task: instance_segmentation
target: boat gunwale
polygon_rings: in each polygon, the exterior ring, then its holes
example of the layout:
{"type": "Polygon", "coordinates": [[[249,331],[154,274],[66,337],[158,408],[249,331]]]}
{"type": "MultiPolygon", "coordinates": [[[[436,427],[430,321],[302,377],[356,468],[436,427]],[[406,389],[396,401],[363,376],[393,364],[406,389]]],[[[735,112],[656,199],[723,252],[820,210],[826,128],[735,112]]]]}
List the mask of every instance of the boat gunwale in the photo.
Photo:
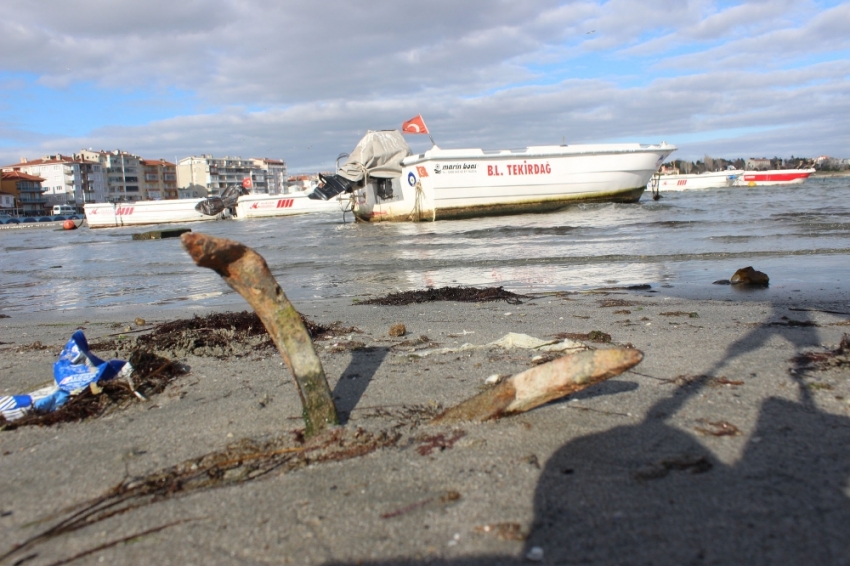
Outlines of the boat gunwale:
{"type": "Polygon", "coordinates": [[[588,156],[600,156],[668,152],[667,155],[677,150],[676,146],[665,144],[612,144],[620,147],[608,149],[598,145],[552,146],[530,146],[522,150],[485,150],[478,148],[454,149],[444,149],[438,148],[436,153],[428,154],[435,150],[430,149],[423,153],[411,155],[402,159],[401,164],[405,167],[428,161],[517,159],[588,156]],[[594,148],[586,150],[565,151],[566,148],[582,148],[594,148]],[[479,153],[459,153],[461,152],[481,152],[479,153]]]}

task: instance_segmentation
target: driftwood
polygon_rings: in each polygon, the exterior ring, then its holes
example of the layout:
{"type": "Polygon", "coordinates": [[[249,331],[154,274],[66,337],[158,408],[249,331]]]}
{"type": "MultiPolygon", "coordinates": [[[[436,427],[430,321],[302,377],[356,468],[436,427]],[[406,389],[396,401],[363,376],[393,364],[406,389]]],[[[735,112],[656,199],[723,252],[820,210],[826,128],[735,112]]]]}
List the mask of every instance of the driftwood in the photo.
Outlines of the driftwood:
{"type": "Polygon", "coordinates": [[[340,423],[329,386],[320,361],[314,350],[311,339],[298,313],[274,278],[262,256],[240,243],[199,233],[186,233],[181,236],[182,244],[198,266],[210,268],[220,275],[226,283],[248,301],[268,331],[296,382],[301,400],[306,429],[304,434],[308,437],[340,423]]]}
{"type": "Polygon", "coordinates": [[[447,410],[432,420],[433,425],[464,421],[484,421],[529,410],[615,376],[638,364],[644,356],[639,350],[625,348],[606,349],[582,352],[560,358],[515,375],[493,387],[447,410]]]}

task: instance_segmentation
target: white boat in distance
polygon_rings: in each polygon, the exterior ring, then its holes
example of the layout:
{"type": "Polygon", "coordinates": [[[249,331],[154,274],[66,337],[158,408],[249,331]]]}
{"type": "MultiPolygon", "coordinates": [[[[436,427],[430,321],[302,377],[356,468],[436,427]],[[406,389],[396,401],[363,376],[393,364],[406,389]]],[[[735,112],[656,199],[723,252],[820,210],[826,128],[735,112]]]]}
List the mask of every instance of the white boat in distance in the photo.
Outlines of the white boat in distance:
{"type": "Polygon", "coordinates": [[[813,169],[785,169],[783,170],[751,171],[744,171],[737,181],[737,186],[764,186],[779,185],[802,184],[811,175],[817,170],[813,169]]]}
{"type": "Polygon", "coordinates": [[[738,178],[745,171],[739,170],[728,170],[716,172],[708,172],[697,174],[661,174],[658,178],[658,190],[663,191],[678,191],[717,188],[729,187],[734,186],[738,178]]]}
{"type": "Polygon", "coordinates": [[[240,195],[235,203],[223,203],[216,197],[151,201],[138,201],[130,203],[91,203],[84,206],[87,225],[91,228],[128,226],[169,223],[179,223],[214,220],[234,217],[240,219],[263,218],[322,212],[341,212],[340,204],[336,201],[310,200],[304,192],[279,195],[254,194],[240,195]],[[202,202],[212,206],[202,207],[202,202]]]}
{"type": "Polygon", "coordinates": [[[310,213],[331,212],[340,213],[348,203],[348,198],[341,204],[336,198],[327,201],[310,199],[305,191],[287,194],[275,195],[255,194],[240,196],[235,207],[235,218],[240,219],[262,218],[297,215],[310,213]]]}
{"type": "Polygon", "coordinates": [[[313,197],[329,198],[343,192],[351,194],[355,218],[364,221],[424,221],[554,211],[579,202],[638,202],[653,174],[676,147],[665,143],[652,145],[633,143],[585,145],[534,146],[519,150],[441,149],[435,145],[424,153],[414,155],[398,130],[368,131],[336,175],[320,176],[323,183],[313,192],[313,197]]]}
{"type": "Polygon", "coordinates": [[[121,203],[88,203],[84,205],[84,210],[87,224],[89,228],[113,227],[166,223],[177,223],[212,220],[218,217],[206,215],[196,209],[197,204],[207,199],[199,198],[191,199],[178,199],[151,201],[141,201],[121,203]]]}

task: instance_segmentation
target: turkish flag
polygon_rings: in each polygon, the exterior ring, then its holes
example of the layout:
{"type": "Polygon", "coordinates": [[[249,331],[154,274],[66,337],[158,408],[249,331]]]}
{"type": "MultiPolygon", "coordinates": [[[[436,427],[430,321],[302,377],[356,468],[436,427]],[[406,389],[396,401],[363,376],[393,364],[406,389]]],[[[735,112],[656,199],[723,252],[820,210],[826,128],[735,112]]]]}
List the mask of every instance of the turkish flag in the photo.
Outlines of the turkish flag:
{"type": "Polygon", "coordinates": [[[402,133],[417,134],[429,134],[428,130],[421,115],[417,115],[417,116],[403,123],[402,128],[402,133]]]}
{"type": "Polygon", "coordinates": [[[242,187],[246,189],[250,189],[254,186],[250,177],[247,177],[243,179],[242,183],[242,187]]]}

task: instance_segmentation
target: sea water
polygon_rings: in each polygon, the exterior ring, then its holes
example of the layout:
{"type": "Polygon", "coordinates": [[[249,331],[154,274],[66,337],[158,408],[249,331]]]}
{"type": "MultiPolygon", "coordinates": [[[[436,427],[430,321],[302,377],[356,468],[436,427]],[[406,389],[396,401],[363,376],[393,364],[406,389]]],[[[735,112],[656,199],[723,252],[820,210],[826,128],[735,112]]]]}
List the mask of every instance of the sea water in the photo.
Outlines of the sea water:
{"type": "Polygon", "coordinates": [[[358,224],[339,213],[265,219],[212,221],[175,225],[90,229],[13,229],[0,231],[0,314],[35,313],[81,309],[126,309],[142,313],[146,307],[183,309],[204,308],[245,309],[248,305],[211,270],[195,266],[178,239],[132,240],[132,234],[160,228],[184,228],[242,242],[262,255],[292,302],[326,298],[366,298],[401,291],[447,286],[500,286],[517,293],[578,291],[607,286],[651,285],[654,292],[696,298],[771,300],[813,293],[850,304],[850,177],[812,178],[800,186],[742,187],[663,193],[658,201],[647,191],[637,204],[576,204],[554,213],[417,223],[358,224]],[[749,265],[769,275],[771,287],[754,294],[736,293],[733,287],[712,284],[749,265]]]}

